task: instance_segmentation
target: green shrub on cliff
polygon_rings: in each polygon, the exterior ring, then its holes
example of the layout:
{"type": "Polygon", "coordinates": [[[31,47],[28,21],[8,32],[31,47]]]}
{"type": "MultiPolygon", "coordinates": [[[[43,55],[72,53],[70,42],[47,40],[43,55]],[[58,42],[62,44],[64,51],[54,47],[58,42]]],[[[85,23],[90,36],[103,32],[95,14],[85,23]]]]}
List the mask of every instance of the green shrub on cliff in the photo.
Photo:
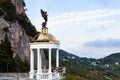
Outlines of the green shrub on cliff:
{"type": "Polygon", "coordinates": [[[0,13],[2,16],[4,12],[4,19],[8,21],[15,21],[16,19],[16,9],[13,3],[12,4],[10,0],[0,0],[0,12],[2,13],[0,13]]]}
{"type": "Polygon", "coordinates": [[[35,28],[36,27],[32,25],[30,21],[26,15],[27,14],[22,14],[24,15],[19,15],[18,14],[17,19],[23,29],[25,30],[26,34],[32,37],[33,37],[38,33],[35,28]]]}

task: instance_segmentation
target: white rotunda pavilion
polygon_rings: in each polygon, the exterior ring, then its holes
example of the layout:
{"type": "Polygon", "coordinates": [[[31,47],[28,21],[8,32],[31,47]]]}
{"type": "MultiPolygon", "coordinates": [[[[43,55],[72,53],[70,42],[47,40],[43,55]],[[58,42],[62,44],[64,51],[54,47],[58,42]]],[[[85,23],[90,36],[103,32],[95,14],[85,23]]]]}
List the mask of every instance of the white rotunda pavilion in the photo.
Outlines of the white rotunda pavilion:
{"type": "Polygon", "coordinates": [[[63,76],[62,73],[62,68],[59,67],[59,46],[60,44],[58,40],[56,40],[56,39],[53,35],[48,33],[48,28],[46,27],[42,27],[42,32],[38,34],[34,37],[34,39],[30,44],[29,42],[30,46],[30,68],[29,77],[30,79],[43,80],[61,80],[63,76]],[[56,67],[53,68],[52,65],[52,59],[51,57],[52,53],[52,49],[55,49],[56,55],[56,67]],[[35,61],[34,57],[35,59],[34,55],[36,51],[37,55],[37,70],[34,69],[35,66],[34,59],[35,61]],[[47,55],[48,59],[46,61],[45,58],[46,58],[45,55],[47,55]]]}

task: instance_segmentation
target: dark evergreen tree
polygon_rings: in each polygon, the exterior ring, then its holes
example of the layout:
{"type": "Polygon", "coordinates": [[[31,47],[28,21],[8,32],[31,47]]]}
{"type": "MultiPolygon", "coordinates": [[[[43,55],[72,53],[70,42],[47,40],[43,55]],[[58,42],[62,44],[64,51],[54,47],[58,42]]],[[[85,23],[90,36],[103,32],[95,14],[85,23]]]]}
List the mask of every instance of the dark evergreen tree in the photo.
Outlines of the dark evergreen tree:
{"type": "Polygon", "coordinates": [[[9,70],[8,71],[9,67],[10,66],[14,64],[13,53],[13,51],[11,45],[11,44],[8,38],[7,34],[6,32],[4,40],[5,41],[1,40],[0,49],[0,66],[2,66],[3,70],[3,72],[8,72],[9,70]]]}
{"type": "Polygon", "coordinates": [[[13,51],[11,45],[11,44],[7,35],[8,29],[7,32],[6,32],[4,40],[1,40],[0,47],[0,72],[26,72],[27,71],[28,73],[29,69],[29,65],[28,61],[23,62],[19,57],[18,54],[14,59],[13,56],[13,51]],[[22,67],[19,67],[20,66],[22,67]]]}
{"type": "Polygon", "coordinates": [[[4,41],[4,47],[6,51],[6,55],[8,56],[8,63],[12,63],[13,59],[13,51],[11,45],[11,44],[8,38],[7,33],[6,33],[4,41]]]}

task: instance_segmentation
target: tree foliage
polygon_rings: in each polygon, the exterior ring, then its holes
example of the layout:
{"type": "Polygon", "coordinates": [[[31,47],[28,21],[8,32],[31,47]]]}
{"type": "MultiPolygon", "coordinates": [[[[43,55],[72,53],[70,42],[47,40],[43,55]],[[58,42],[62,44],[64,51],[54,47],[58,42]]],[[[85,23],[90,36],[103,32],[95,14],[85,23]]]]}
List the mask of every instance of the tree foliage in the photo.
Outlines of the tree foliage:
{"type": "Polygon", "coordinates": [[[4,40],[5,41],[1,40],[0,49],[0,59],[1,59],[0,63],[4,64],[2,63],[6,64],[9,64],[13,62],[13,51],[11,47],[11,44],[8,38],[7,34],[6,32],[4,40]]]}
{"type": "Polygon", "coordinates": [[[8,38],[7,33],[8,32],[6,32],[4,40],[1,40],[0,45],[0,72],[28,72],[29,70],[29,65],[28,61],[23,61],[19,58],[18,54],[16,57],[13,57],[13,53],[14,53],[12,49],[11,44],[8,38]]]}
{"type": "Polygon", "coordinates": [[[4,19],[8,21],[15,21],[16,19],[16,9],[13,3],[12,4],[10,0],[0,0],[0,14],[3,15],[4,13],[4,19]]]}
{"type": "Polygon", "coordinates": [[[86,80],[86,79],[79,76],[76,76],[68,75],[62,80],[86,80]]]}
{"type": "Polygon", "coordinates": [[[18,20],[21,26],[25,31],[27,35],[33,37],[38,33],[35,28],[36,27],[32,25],[30,21],[26,15],[27,14],[22,14],[24,15],[19,15],[17,16],[17,20],[18,20]]]}
{"type": "MultiPolygon", "coordinates": [[[[67,71],[66,74],[67,75],[65,79],[66,80],[78,80],[80,79],[76,78],[76,76],[82,78],[86,80],[119,80],[120,78],[120,64],[116,65],[115,62],[120,63],[120,53],[115,53],[101,59],[97,59],[87,58],[79,57],[69,53],[62,50],[61,49],[59,53],[60,55],[60,66],[65,66],[67,70],[65,71],[67,71]],[[91,62],[95,62],[98,64],[96,65],[91,65],[91,62]],[[110,66],[108,67],[104,66],[107,65],[106,64],[110,66]]],[[[55,57],[55,53],[53,56],[55,57]]],[[[53,61],[56,59],[51,60],[53,61]]]]}

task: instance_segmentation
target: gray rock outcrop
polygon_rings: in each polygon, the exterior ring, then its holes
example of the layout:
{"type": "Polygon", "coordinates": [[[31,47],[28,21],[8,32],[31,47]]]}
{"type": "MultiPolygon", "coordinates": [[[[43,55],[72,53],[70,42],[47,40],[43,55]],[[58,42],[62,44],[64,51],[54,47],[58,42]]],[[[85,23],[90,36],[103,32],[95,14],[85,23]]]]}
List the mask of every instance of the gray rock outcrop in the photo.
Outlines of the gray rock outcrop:
{"type": "Polygon", "coordinates": [[[11,43],[12,49],[13,47],[14,55],[15,57],[17,53],[23,61],[24,60],[26,59],[24,58],[28,59],[29,57],[29,51],[30,53],[29,48],[29,38],[23,29],[18,22],[18,21],[13,22],[15,23],[11,22],[13,23],[9,22],[8,22],[1,17],[0,18],[0,40],[3,40],[4,38],[5,33],[4,28],[6,28],[7,26],[8,30],[8,36],[11,43]]]}

